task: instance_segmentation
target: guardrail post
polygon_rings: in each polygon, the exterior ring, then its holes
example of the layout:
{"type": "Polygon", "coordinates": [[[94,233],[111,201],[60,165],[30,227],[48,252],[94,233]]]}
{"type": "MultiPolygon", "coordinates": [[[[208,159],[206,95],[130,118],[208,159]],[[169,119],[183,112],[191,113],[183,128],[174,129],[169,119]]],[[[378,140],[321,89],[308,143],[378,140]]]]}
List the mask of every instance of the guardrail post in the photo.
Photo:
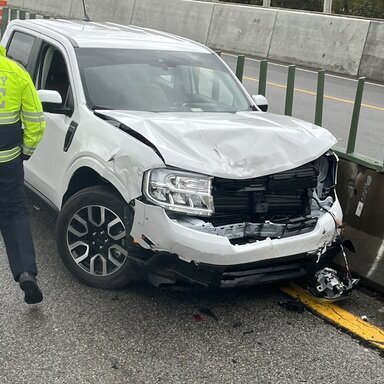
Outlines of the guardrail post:
{"type": "Polygon", "coordinates": [[[332,13],[332,0],[324,0],[323,8],[323,12],[326,13],[332,13]]]}
{"type": "Polygon", "coordinates": [[[9,9],[8,7],[4,7],[3,10],[2,20],[1,31],[1,35],[3,36],[9,20],[9,9]]]}
{"type": "Polygon", "coordinates": [[[365,81],[365,77],[359,77],[357,87],[353,111],[347,146],[346,153],[349,154],[354,152],[355,148],[357,133],[362,100],[365,81]]]}
{"type": "Polygon", "coordinates": [[[316,100],[315,119],[314,123],[317,125],[321,126],[322,124],[323,110],[324,97],[325,77],[325,71],[321,69],[318,73],[317,89],[316,100]]]}
{"type": "Polygon", "coordinates": [[[264,96],[266,95],[267,74],[268,62],[267,60],[266,60],[261,60],[260,62],[259,77],[258,94],[260,94],[264,96]]]}
{"type": "Polygon", "coordinates": [[[239,55],[237,60],[236,73],[237,78],[242,82],[243,76],[244,71],[245,57],[244,55],[239,55]]]}
{"type": "Polygon", "coordinates": [[[287,84],[286,95],[285,111],[285,115],[292,116],[293,106],[294,89],[295,75],[295,70],[296,66],[291,64],[288,68],[287,84]]]}
{"type": "Polygon", "coordinates": [[[17,9],[12,9],[11,7],[10,16],[10,20],[14,20],[17,19],[17,9]]]}

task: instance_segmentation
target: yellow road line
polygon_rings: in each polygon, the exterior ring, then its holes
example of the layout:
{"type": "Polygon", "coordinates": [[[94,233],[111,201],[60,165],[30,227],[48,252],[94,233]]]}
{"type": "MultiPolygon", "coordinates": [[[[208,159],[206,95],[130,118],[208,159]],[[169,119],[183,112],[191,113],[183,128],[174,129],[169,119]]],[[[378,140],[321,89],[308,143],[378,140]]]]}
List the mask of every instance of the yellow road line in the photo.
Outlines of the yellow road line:
{"type": "MultiPolygon", "coordinates": [[[[324,98],[327,99],[336,101],[350,104],[354,104],[353,100],[335,97],[334,96],[324,95],[324,98]]],[[[384,111],[384,108],[378,106],[362,103],[362,107],[363,107],[380,111],[384,111]]],[[[298,88],[294,88],[294,90],[300,93],[308,94],[311,95],[316,96],[316,92],[306,90],[298,88]]],[[[286,89],[286,86],[282,84],[271,82],[267,82],[267,86],[268,85],[280,88],[286,89]]],[[[244,79],[252,81],[258,82],[258,80],[254,78],[250,77],[243,77],[244,79]]]]}
{"type": "Polygon", "coordinates": [[[318,300],[305,290],[293,284],[281,288],[281,290],[296,299],[297,298],[307,307],[328,321],[342,328],[348,332],[353,334],[377,348],[384,350],[384,330],[379,328],[360,318],[354,315],[333,303],[329,302],[323,302],[318,300]]]}

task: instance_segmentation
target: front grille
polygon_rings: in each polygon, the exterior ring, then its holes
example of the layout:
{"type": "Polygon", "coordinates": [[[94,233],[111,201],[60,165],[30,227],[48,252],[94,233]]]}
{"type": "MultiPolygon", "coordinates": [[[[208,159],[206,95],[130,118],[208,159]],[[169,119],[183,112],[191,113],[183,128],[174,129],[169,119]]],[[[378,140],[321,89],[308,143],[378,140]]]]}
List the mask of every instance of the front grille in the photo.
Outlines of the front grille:
{"type": "Polygon", "coordinates": [[[286,224],[295,218],[302,218],[310,215],[310,206],[312,195],[312,189],[317,186],[317,171],[312,163],[308,163],[295,169],[257,178],[244,180],[235,180],[215,178],[213,182],[213,194],[215,209],[214,215],[210,218],[213,225],[216,226],[246,222],[257,223],[263,223],[267,221],[272,221],[276,223],[286,224]]]}

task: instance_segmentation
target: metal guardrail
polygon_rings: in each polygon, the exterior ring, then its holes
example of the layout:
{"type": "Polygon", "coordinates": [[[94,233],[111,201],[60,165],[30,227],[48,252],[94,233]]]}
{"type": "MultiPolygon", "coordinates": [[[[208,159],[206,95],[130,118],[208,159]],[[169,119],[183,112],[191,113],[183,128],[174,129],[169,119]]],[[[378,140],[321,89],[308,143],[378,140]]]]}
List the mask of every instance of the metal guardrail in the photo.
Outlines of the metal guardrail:
{"type": "MultiPolygon", "coordinates": [[[[335,151],[340,157],[354,162],[380,172],[384,172],[384,164],[379,161],[355,152],[356,141],[365,82],[365,76],[358,79],[354,104],[346,151],[336,147],[335,151]]],[[[317,126],[322,124],[322,120],[324,100],[325,74],[323,69],[318,72],[318,77],[316,97],[316,105],[314,122],[317,126]]],[[[288,65],[288,71],[285,104],[285,114],[292,117],[294,91],[295,89],[295,65],[288,65]]],[[[259,78],[259,85],[258,92],[265,96],[267,84],[267,79],[268,61],[263,59],[260,63],[259,78]]],[[[244,71],[245,57],[242,55],[238,57],[236,70],[236,74],[240,81],[242,81],[244,71]]]]}
{"type": "Polygon", "coordinates": [[[31,19],[42,18],[47,19],[51,18],[51,16],[45,15],[24,9],[22,9],[11,7],[3,7],[3,10],[1,26],[1,35],[3,35],[8,24],[10,20],[21,19],[19,20],[31,19]]]}

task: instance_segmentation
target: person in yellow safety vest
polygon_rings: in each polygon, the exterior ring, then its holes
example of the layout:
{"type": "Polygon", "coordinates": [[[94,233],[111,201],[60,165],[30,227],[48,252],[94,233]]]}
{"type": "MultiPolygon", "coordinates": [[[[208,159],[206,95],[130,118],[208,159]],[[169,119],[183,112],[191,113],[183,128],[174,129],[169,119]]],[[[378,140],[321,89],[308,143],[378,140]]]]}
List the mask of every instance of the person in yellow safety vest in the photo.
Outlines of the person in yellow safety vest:
{"type": "Polygon", "coordinates": [[[0,227],[13,276],[24,292],[24,301],[29,304],[34,304],[42,301],[43,296],[36,279],[37,271],[36,258],[28,216],[24,201],[24,176],[23,161],[28,160],[41,139],[45,128],[45,124],[42,106],[31,78],[27,71],[18,63],[6,57],[6,49],[0,45],[0,227]]]}

